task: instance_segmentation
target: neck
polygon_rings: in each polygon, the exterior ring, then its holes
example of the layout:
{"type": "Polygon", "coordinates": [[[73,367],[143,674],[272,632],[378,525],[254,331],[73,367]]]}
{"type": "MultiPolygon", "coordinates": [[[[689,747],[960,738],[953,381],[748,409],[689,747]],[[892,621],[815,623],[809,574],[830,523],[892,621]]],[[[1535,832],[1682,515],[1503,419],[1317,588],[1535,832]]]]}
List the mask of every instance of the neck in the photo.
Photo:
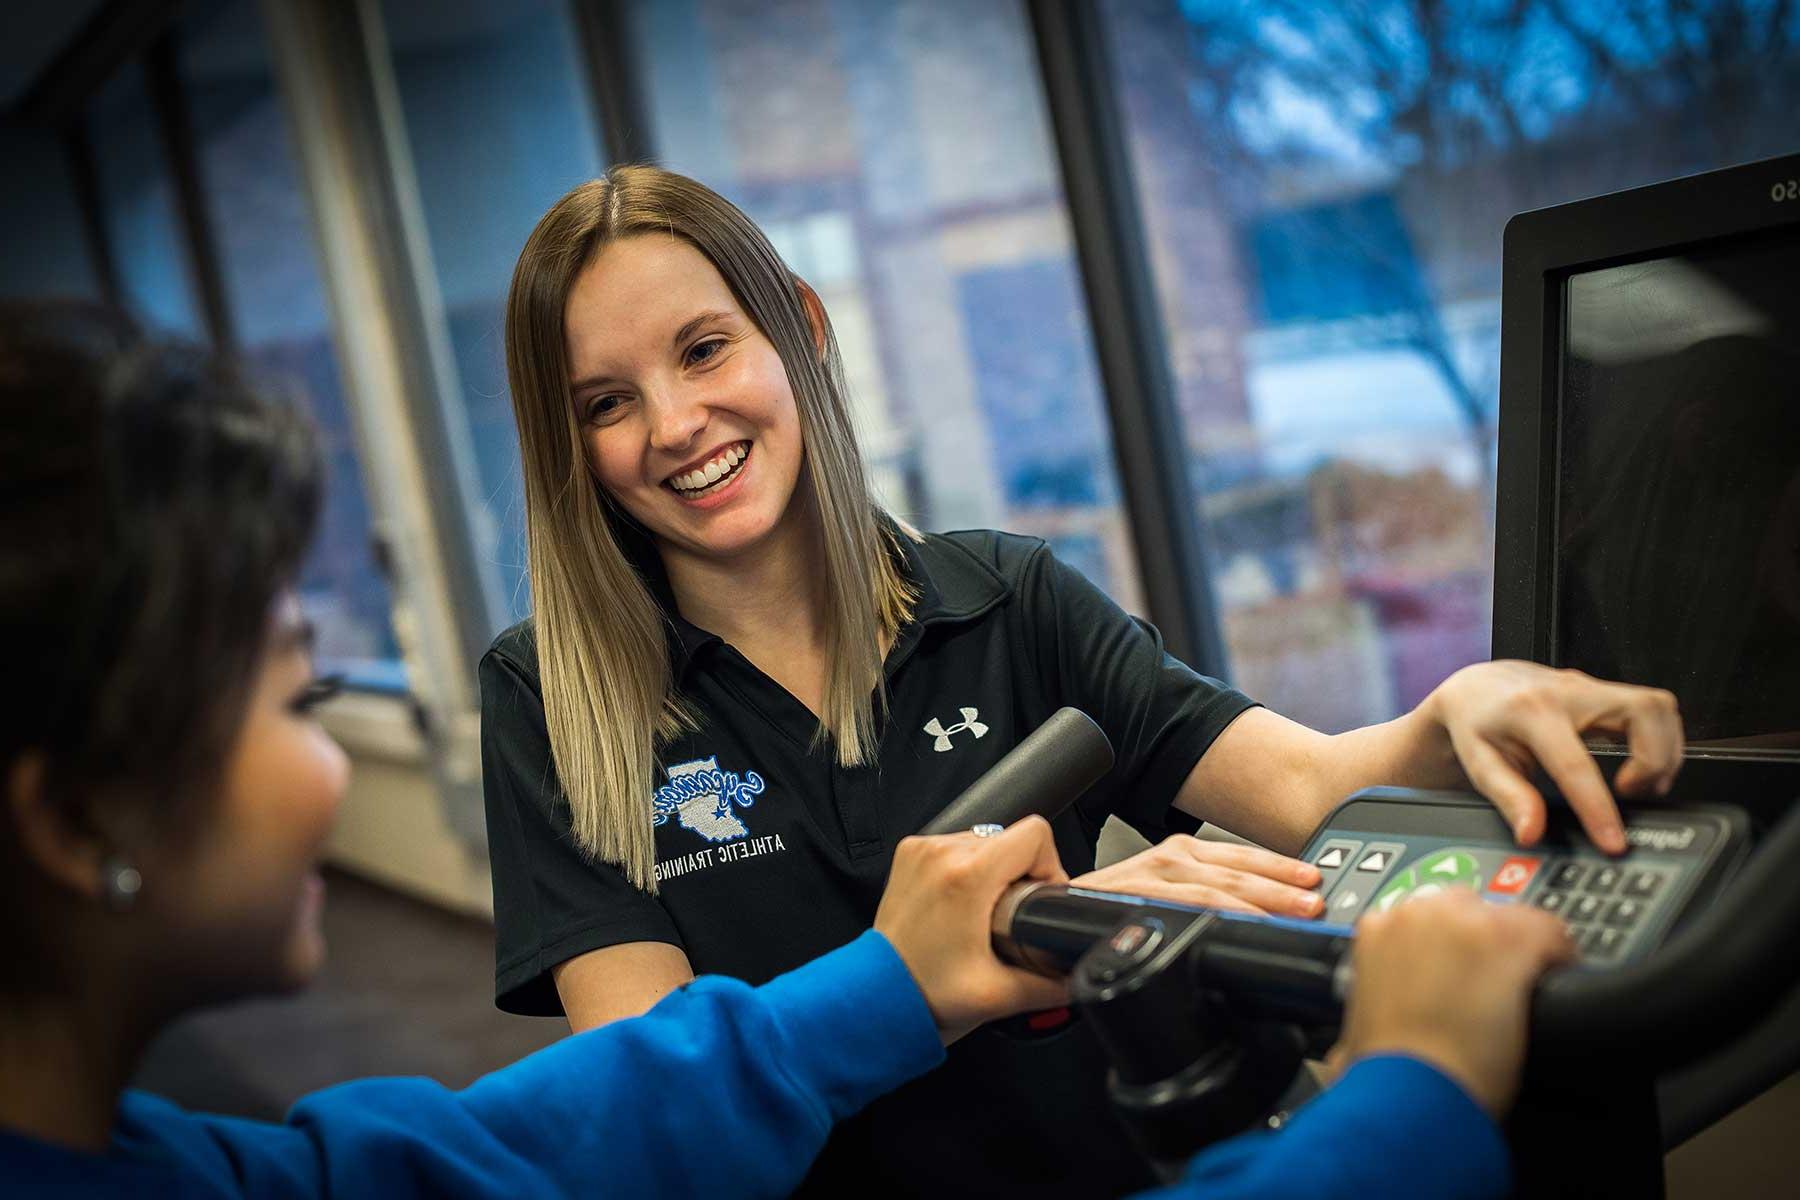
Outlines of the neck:
{"type": "Polygon", "coordinates": [[[754,551],[727,559],[702,558],[664,551],[663,559],[678,609],[684,618],[741,648],[773,641],[822,649],[827,627],[827,594],[823,563],[822,532],[809,510],[786,522],[754,551]]]}
{"type": "Polygon", "coordinates": [[[0,999],[0,1128],[78,1150],[102,1152],[109,1143],[119,1097],[134,1072],[145,1046],[163,1022],[149,1018],[140,992],[128,987],[87,989],[84,994],[0,999]]]}

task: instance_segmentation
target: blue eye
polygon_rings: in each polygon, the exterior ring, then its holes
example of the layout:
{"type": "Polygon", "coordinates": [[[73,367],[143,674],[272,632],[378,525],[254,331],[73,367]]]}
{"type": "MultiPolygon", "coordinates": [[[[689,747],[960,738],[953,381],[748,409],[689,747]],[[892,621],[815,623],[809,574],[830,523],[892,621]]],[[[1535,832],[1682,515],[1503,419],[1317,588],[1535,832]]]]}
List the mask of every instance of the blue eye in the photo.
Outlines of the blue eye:
{"type": "Polygon", "coordinates": [[[717,357],[727,344],[726,339],[719,337],[699,342],[690,347],[687,353],[688,362],[692,365],[697,365],[717,357]]]}
{"type": "Polygon", "coordinates": [[[586,410],[586,420],[591,421],[601,420],[610,415],[624,403],[624,397],[616,394],[610,394],[597,397],[590,402],[586,410]]]}

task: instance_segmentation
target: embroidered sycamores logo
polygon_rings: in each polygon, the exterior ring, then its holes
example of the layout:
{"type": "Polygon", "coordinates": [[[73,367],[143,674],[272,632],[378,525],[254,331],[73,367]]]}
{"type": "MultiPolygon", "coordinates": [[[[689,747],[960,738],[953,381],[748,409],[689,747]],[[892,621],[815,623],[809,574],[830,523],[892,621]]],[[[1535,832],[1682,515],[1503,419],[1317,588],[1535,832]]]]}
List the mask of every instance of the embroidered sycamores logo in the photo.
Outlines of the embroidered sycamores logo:
{"type": "Polygon", "coordinates": [[[724,842],[748,837],[749,829],[732,809],[752,807],[755,797],[765,790],[765,782],[754,770],[740,774],[719,769],[715,755],[670,766],[667,771],[669,782],[656,789],[653,798],[653,825],[661,826],[674,816],[680,826],[697,833],[711,842],[724,842]]]}
{"type": "Polygon", "coordinates": [[[935,737],[934,748],[936,752],[947,752],[953,748],[952,735],[967,730],[978,740],[988,732],[989,727],[978,720],[979,712],[975,707],[962,707],[958,710],[963,718],[962,722],[945,728],[935,716],[923,726],[923,731],[935,737]]]}

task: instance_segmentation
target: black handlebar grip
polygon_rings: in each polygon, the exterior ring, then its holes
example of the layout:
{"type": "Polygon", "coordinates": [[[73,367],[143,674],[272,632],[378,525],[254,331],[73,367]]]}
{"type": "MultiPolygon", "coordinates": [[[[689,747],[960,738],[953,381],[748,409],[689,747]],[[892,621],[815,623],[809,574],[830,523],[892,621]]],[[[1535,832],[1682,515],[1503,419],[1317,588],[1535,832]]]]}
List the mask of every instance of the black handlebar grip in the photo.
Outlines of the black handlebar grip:
{"type": "Polygon", "coordinates": [[[1154,904],[1133,896],[1112,894],[1035,881],[1014,883],[1002,896],[991,917],[992,944],[1002,960],[1053,978],[1063,978],[1096,942],[1107,937],[1133,916],[1141,914],[1154,904]]]}
{"type": "Polygon", "coordinates": [[[1053,819],[1110,770],[1115,756],[1105,733],[1087,715],[1072,707],[1063,707],[1032,732],[919,831],[924,834],[940,834],[964,831],[981,822],[1008,825],[1032,813],[1053,819]]]}

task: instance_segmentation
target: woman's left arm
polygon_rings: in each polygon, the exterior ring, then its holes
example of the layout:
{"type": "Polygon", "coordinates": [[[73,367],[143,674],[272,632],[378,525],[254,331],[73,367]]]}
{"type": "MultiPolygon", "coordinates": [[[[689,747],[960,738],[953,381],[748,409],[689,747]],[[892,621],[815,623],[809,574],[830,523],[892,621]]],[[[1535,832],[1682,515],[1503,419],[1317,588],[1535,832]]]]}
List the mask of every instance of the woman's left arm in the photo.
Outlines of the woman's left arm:
{"type": "Polygon", "coordinates": [[[1535,844],[1545,829],[1546,804],[1528,774],[1539,766],[1568,801],[1591,839],[1602,849],[1621,853],[1626,845],[1618,806],[1582,740],[1583,734],[1604,732],[1624,736],[1630,755],[1613,782],[1620,796],[1667,794],[1681,765],[1685,737],[1674,696],[1665,690],[1602,681],[1582,673],[1518,661],[1499,661],[1468,666],[1449,677],[1412,711],[1389,722],[1336,735],[1321,734],[1262,708],[1244,712],[1217,738],[1186,779],[1174,802],[1179,809],[1277,850],[1294,854],[1332,807],[1355,790],[1374,785],[1475,788],[1504,814],[1521,845],[1535,844]]]}

